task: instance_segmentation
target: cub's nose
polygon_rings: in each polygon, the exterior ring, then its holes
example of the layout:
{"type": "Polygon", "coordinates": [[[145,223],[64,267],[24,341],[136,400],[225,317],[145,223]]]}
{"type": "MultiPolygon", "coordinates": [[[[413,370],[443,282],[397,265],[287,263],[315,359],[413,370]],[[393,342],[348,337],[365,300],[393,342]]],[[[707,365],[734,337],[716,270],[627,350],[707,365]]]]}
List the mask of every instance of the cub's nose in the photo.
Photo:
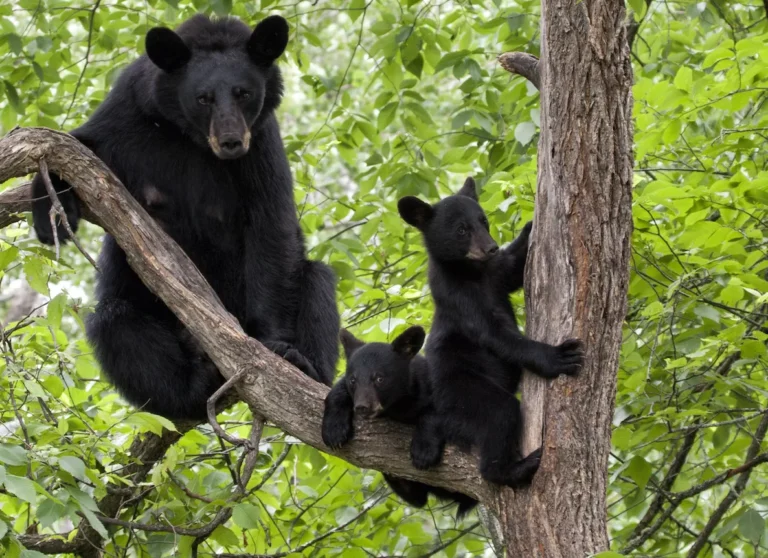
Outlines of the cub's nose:
{"type": "Polygon", "coordinates": [[[373,414],[373,410],[371,407],[364,405],[357,405],[354,409],[355,414],[363,418],[370,418],[373,414]]]}
{"type": "Polygon", "coordinates": [[[499,250],[499,249],[498,245],[494,244],[487,249],[486,252],[489,256],[492,256],[496,254],[499,250]]]}

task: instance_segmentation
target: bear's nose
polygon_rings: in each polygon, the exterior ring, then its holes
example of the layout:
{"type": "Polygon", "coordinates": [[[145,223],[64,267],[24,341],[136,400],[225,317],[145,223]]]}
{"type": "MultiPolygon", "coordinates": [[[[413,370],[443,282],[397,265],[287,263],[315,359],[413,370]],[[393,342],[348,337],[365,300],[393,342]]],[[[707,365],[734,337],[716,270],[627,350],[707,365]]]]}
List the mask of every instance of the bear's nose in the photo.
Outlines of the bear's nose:
{"type": "Polygon", "coordinates": [[[495,255],[499,250],[499,249],[498,245],[495,244],[493,245],[487,249],[487,254],[493,256],[491,255],[495,255]]]}
{"type": "Polygon", "coordinates": [[[241,151],[243,147],[243,143],[241,139],[237,137],[228,136],[223,138],[220,142],[221,150],[229,154],[233,154],[237,153],[241,151]]]}

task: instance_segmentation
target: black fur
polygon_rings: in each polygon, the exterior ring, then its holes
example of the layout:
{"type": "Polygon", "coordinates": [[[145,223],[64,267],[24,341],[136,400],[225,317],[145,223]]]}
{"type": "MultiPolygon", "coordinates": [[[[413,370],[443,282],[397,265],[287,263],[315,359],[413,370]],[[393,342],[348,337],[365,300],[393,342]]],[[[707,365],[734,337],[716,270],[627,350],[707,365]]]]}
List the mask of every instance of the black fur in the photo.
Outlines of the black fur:
{"type": "MultiPolygon", "coordinates": [[[[275,114],[283,92],[280,71],[273,63],[288,43],[288,27],[284,19],[274,16],[263,20],[253,32],[236,18],[213,20],[198,14],[176,30],[154,29],[147,34],[147,53],[125,69],[112,90],[87,123],[71,133],[109,166],[130,192],[187,253],[213,287],[223,303],[251,335],[322,383],[331,385],[338,356],[338,319],[333,272],[323,264],[307,260],[293,196],[292,179],[275,114]]],[[[167,307],[144,286],[128,265],[122,248],[107,234],[99,260],[102,271],[97,282],[98,305],[87,323],[87,333],[106,375],[131,404],[170,418],[204,418],[206,400],[224,380],[167,307]]],[[[39,239],[48,245],[54,241],[48,217],[50,205],[40,176],[34,180],[34,224],[39,239]]],[[[64,181],[51,176],[74,229],[80,214],[77,200],[64,181]]],[[[58,238],[65,241],[67,232],[59,225],[58,238]]]]}
{"type": "Polygon", "coordinates": [[[458,193],[432,206],[412,196],[401,199],[398,205],[403,220],[421,229],[429,257],[429,283],[435,303],[434,321],[426,350],[432,382],[435,412],[420,417],[412,448],[412,456],[415,467],[426,468],[439,464],[446,441],[465,449],[479,447],[481,476],[489,481],[514,487],[529,483],[540,463],[540,449],[525,458],[521,455],[520,436],[523,419],[516,394],[523,367],[545,378],[577,374],[583,363],[582,343],[571,339],[556,347],[528,339],[520,333],[509,298],[510,293],[522,287],[531,223],[526,225],[518,238],[501,253],[489,233],[488,221],[477,200],[474,182],[470,177],[458,193]]]}
{"type": "MultiPolygon", "coordinates": [[[[422,413],[434,413],[431,402],[431,392],[426,359],[418,355],[425,338],[424,330],[416,325],[408,329],[395,339],[391,345],[383,343],[363,343],[346,330],[342,330],[341,339],[347,358],[347,368],[345,376],[336,383],[326,399],[322,428],[322,436],[325,444],[334,449],[338,449],[350,441],[354,435],[353,419],[355,415],[365,418],[375,416],[388,418],[406,424],[415,424],[422,413]]],[[[475,500],[465,495],[437,487],[384,474],[385,480],[396,494],[409,504],[420,508],[425,506],[430,493],[440,499],[458,502],[458,517],[463,516],[477,504],[475,500]]]]}

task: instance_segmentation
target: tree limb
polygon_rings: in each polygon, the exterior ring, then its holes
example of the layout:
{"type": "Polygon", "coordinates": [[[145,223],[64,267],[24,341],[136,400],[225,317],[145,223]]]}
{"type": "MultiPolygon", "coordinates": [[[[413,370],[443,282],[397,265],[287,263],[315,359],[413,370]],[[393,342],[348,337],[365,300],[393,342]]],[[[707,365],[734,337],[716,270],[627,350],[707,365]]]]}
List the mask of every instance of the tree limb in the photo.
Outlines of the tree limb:
{"type": "Polygon", "coordinates": [[[497,59],[504,69],[511,73],[521,75],[530,81],[538,89],[540,89],[539,59],[535,56],[527,53],[519,52],[509,52],[501,54],[497,59]]]}
{"type": "MultiPolygon", "coordinates": [[[[444,464],[429,472],[419,471],[412,466],[409,455],[411,428],[393,422],[376,420],[356,424],[356,439],[341,451],[333,452],[323,444],[320,429],[327,387],[312,380],[243,332],[238,322],[223,307],[217,295],[177,244],[158,226],[111,172],[93,153],[68,134],[42,128],[15,129],[0,140],[0,183],[36,171],[41,160],[45,160],[50,169],[73,187],[82,203],[115,239],[127,255],[128,263],[152,292],[161,298],[195,337],[225,378],[229,379],[241,368],[250,371],[237,385],[238,394],[254,411],[290,435],[329,454],[336,455],[357,466],[379,470],[400,477],[464,493],[482,501],[494,494],[496,489],[480,480],[475,459],[450,449],[446,452],[444,464]]],[[[9,192],[0,197],[0,225],[12,211],[28,208],[29,195],[25,198],[9,192]]]]}

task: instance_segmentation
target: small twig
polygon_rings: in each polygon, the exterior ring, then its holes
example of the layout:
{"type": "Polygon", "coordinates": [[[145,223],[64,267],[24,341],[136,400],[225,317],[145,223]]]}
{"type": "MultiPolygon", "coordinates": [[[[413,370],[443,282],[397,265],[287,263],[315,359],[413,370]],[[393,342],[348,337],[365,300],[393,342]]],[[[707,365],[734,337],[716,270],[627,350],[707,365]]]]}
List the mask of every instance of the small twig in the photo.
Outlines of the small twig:
{"type": "Polygon", "coordinates": [[[244,495],[246,492],[246,487],[249,482],[258,459],[259,451],[258,451],[265,421],[261,416],[252,409],[253,415],[252,426],[250,435],[244,451],[238,460],[236,469],[238,472],[240,489],[244,495]]]}
{"type": "Polygon", "coordinates": [[[247,373],[246,369],[242,368],[226,381],[207,401],[207,414],[209,423],[217,435],[221,438],[227,441],[233,445],[239,446],[241,445],[248,446],[250,441],[246,439],[237,438],[226,433],[216,420],[216,404],[223,394],[229,390],[234,385],[247,373]]]}
{"type": "Polygon", "coordinates": [[[69,236],[77,248],[97,271],[101,271],[92,257],[86,252],[75,235],[68,220],[66,213],[60,201],[50,178],[47,163],[42,158],[39,162],[39,172],[42,178],[49,196],[52,202],[52,206],[49,212],[49,216],[53,233],[56,252],[56,259],[59,260],[60,250],[60,243],[58,237],[56,222],[56,216],[58,215],[69,236]]]}
{"type": "Polygon", "coordinates": [[[501,66],[510,73],[521,75],[530,81],[536,88],[540,90],[540,82],[539,59],[535,56],[527,53],[519,52],[509,52],[499,55],[498,60],[501,66]]]}

